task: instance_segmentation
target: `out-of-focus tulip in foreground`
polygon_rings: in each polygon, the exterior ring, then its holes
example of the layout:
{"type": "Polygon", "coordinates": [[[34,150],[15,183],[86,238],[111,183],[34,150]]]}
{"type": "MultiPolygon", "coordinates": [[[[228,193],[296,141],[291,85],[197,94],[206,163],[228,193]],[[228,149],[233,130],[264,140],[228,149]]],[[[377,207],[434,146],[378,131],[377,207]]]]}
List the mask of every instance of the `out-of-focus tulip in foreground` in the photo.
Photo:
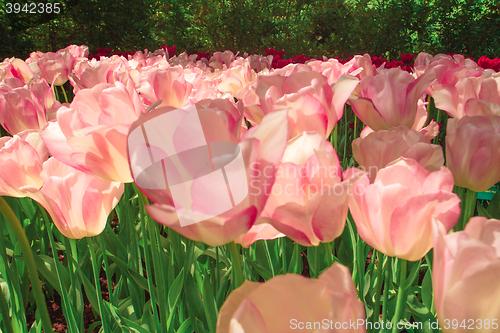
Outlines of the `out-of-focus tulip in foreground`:
{"type": "MultiPolygon", "coordinates": [[[[182,201],[175,201],[169,179],[168,186],[144,188],[140,188],[155,204],[146,206],[147,212],[158,222],[193,240],[200,241],[212,246],[219,246],[230,242],[249,230],[262,210],[269,195],[269,188],[274,183],[276,167],[279,163],[287,142],[288,130],[287,111],[273,112],[265,117],[260,125],[252,128],[239,137],[241,127],[242,113],[238,114],[231,107],[227,110],[221,108],[225,103],[213,103],[209,105],[198,103],[192,106],[197,108],[197,113],[205,141],[194,145],[197,150],[210,143],[227,143],[237,145],[243,158],[242,171],[247,180],[248,194],[241,200],[234,198],[235,206],[216,216],[200,221],[199,216],[214,208],[205,206],[214,198],[207,198],[207,193],[213,193],[213,188],[203,190],[203,182],[200,178],[192,179],[190,188],[186,189],[182,201]],[[190,209],[176,210],[177,204],[190,201],[190,209]],[[182,225],[178,214],[182,214],[182,225]]],[[[191,121],[187,112],[185,116],[179,116],[178,126],[170,131],[156,133],[158,140],[171,143],[171,150],[179,156],[178,165],[182,165],[188,174],[200,174],[198,160],[191,160],[178,153],[193,147],[193,142],[189,143],[191,125],[196,123],[191,121]]],[[[130,146],[130,138],[135,132],[129,134],[130,165],[133,175],[138,173],[134,170],[138,165],[138,159],[150,157],[144,147],[130,146]]],[[[162,115],[176,111],[160,108],[152,111],[141,118],[132,126],[131,130],[153,118],[161,119],[162,115]]],[[[227,193],[227,184],[221,180],[219,190],[227,193]]],[[[229,187],[232,182],[231,177],[235,177],[239,174],[233,174],[227,173],[229,187]]],[[[162,180],[165,185],[162,171],[153,180],[162,180]]],[[[218,161],[213,158],[214,166],[224,161],[223,157],[218,161]]],[[[241,176],[234,181],[240,182],[241,176]]]]}
{"type": "Polygon", "coordinates": [[[217,333],[287,333],[299,330],[322,332],[340,331],[345,332],[365,332],[365,316],[363,304],[357,298],[357,293],[348,268],[336,262],[317,279],[313,279],[294,274],[279,275],[264,283],[245,281],[242,286],[231,293],[220,310],[217,326],[217,333]]]}
{"type": "Polygon", "coordinates": [[[500,328],[500,286],[499,282],[500,270],[500,220],[490,219],[483,217],[472,217],[463,231],[447,234],[446,228],[441,223],[434,223],[434,230],[435,238],[434,243],[433,284],[436,310],[443,332],[468,332],[464,326],[480,332],[498,332],[500,328]]]}

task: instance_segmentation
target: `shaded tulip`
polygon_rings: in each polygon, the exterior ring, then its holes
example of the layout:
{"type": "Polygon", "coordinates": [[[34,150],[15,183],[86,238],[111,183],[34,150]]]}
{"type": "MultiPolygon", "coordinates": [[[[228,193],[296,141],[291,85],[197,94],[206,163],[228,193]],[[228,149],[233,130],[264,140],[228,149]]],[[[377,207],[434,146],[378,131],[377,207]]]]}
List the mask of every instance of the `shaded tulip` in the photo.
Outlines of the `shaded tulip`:
{"type": "Polygon", "coordinates": [[[412,261],[420,260],[432,247],[432,223],[433,219],[441,220],[447,231],[451,230],[458,220],[460,213],[460,200],[456,194],[452,193],[454,184],[451,172],[444,165],[438,171],[430,172],[411,159],[401,159],[379,171],[374,182],[370,183],[369,177],[364,172],[354,168],[346,170],[344,176],[349,178],[353,183],[349,207],[361,238],[368,244],[386,255],[412,261]]]}
{"type": "MultiPolygon", "coordinates": [[[[185,209],[175,200],[170,187],[162,185],[163,189],[155,186],[146,188],[139,179],[141,168],[137,169],[144,158],[144,147],[131,145],[133,134],[129,134],[130,165],[137,184],[141,189],[155,204],[146,206],[147,212],[158,222],[195,241],[201,241],[211,246],[220,246],[228,243],[250,230],[264,206],[269,194],[266,188],[273,185],[276,167],[279,163],[287,142],[288,130],[287,115],[285,111],[274,112],[265,117],[260,125],[247,130],[242,137],[238,137],[243,114],[237,115],[214,104],[210,105],[201,102],[194,105],[199,121],[206,143],[223,142],[238,146],[244,163],[238,173],[238,180],[246,178],[247,195],[242,197],[226,210],[220,209],[224,212],[213,216],[206,213],[215,207],[207,206],[207,191],[214,191],[214,196],[228,191],[224,181],[219,191],[216,182],[210,189],[198,190],[204,184],[202,179],[195,177],[188,187],[190,200],[190,209],[185,209]],[[187,223],[181,225],[181,219],[187,223]]],[[[179,120],[178,126],[158,135],[165,135],[158,139],[162,142],[172,142],[176,152],[185,151],[193,141],[181,139],[180,135],[193,135],[194,127],[185,133],[183,124],[194,124],[193,121],[186,122],[179,120]]],[[[160,108],[154,110],[140,118],[131,128],[131,133],[136,127],[149,121],[153,118],[168,114],[171,110],[160,108]]],[[[200,166],[186,159],[182,162],[187,171],[200,166]]],[[[149,145],[155,149],[160,146],[152,143],[153,137],[148,134],[149,145]]],[[[183,119],[188,119],[188,114],[185,109],[183,119]]]]}
{"type": "Polygon", "coordinates": [[[338,158],[330,142],[325,140],[318,132],[305,132],[289,141],[276,175],[276,179],[270,191],[271,194],[258,221],[266,222],[272,225],[278,230],[300,244],[306,246],[312,245],[317,246],[321,242],[330,242],[341,235],[345,225],[348,209],[348,182],[341,182],[342,172],[338,158]]]}
{"type": "Polygon", "coordinates": [[[210,67],[214,68],[215,69],[221,70],[229,68],[235,57],[234,53],[228,50],[227,50],[223,52],[218,51],[214,53],[212,57],[210,58],[209,63],[210,67]]]}
{"type": "Polygon", "coordinates": [[[391,69],[379,69],[377,75],[363,77],[360,84],[358,96],[349,99],[353,110],[360,119],[364,123],[375,131],[389,129],[393,127],[406,126],[413,129],[419,112],[419,101],[426,88],[435,80],[435,75],[432,71],[428,71],[417,79],[407,72],[397,68],[391,69]]]}
{"type": "Polygon", "coordinates": [[[77,169],[111,181],[129,182],[133,180],[130,171],[127,158],[127,135],[129,127],[145,110],[140,98],[135,90],[132,80],[129,80],[127,86],[119,82],[112,84],[98,84],[94,88],[82,90],[77,94],[69,107],[62,106],[57,112],[57,122],[50,122],[41,132],[42,137],[51,155],[64,163],[77,169]]]}
{"type": "Polygon", "coordinates": [[[434,300],[437,315],[443,332],[465,332],[464,326],[476,329],[481,332],[498,332],[499,328],[500,308],[500,286],[497,279],[500,274],[500,220],[490,219],[483,217],[472,217],[463,231],[448,234],[446,228],[439,223],[434,223],[434,256],[432,276],[433,280],[434,300]]]}
{"type": "Polygon", "coordinates": [[[59,231],[66,237],[77,239],[99,235],[104,230],[108,216],[117,204],[124,190],[124,184],[119,182],[113,182],[102,179],[77,170],[51,157],[43,165],[43,171],[41,175],[43,179],[43,185],[41,189],[31,186],[26,186],[22,189],[24,193],[41,204],[48,212],[59,231]]]}
{"type": "Polygon", "coordinates": [[[436,107],[445,111],[453,118],[460,118],[466,115],[477,115],[496,114],[500,115],[500,77],[464,77],[451,84],[435,86],[432,92],[436,107]]]}
{"type": "Polygon", "coordinates": [[[331,267],[324,271],[318,279],[313,279],[294,274],[279,275],[263,283],[245,281],[242,286],[232,292],[221,307],[217,324],[217,333],[281,333],[290,332],[297,329],[317,332],[330,331],[355,332],[365,332],[365,316],[363,303],[357,299],[357,293],[348,268],[336,262],[331,267]],[[359,325],[351,323],[362,323],[359,325]]]}
{"type": "Polygon", "coordinates": [[[489,115],[485,116],[465,116],[460,119],[448,119],[446,142],[446,155],[447,165],[454,175],[456,185],[470,189],[477,192],[485,191],[500,181],[500,115],[489,115]]]}
{"type": "Polygon", "coordinates": [[[415,160],[422,166],[431,172],[439,170],[444,163],[444,157],[442,148],[438,145],[431,144],[428,138],[422,133],[408,128],[404,126],[370,133],[364,137],[357,138],[352,143],[353,156],[361,167],[369,173],[370,180],[373,182],[378,171],[401,157],[411,158],[415,160]]]}
{"type": "MultiPolygon", "coordinates": [[[[0,195],[4,196],[23,197],[27,195],[20,189],[26,186],[31,186],[38,189],[42,186],[43,180],[41,176],[43,160],[37,151],[38,145],[36,143],[34,148],[29,142],[25,141],[18,135],[14,135],[14,137],[5,136],[0,138],[0,195]]],[[[33,144],[36,141],[31,136],[30,140],[33,144]]]]}
{"type": "Polygon", "coordinates": [[[56,99],[53,89],[47,83],[44,79],[36,78],[27,85],[6,91],[0,99],[0,123],[10,134],[15,134],[28,129],[41,129],[46,125],[49,117],[56,112],[61,105],[56,99]]]}

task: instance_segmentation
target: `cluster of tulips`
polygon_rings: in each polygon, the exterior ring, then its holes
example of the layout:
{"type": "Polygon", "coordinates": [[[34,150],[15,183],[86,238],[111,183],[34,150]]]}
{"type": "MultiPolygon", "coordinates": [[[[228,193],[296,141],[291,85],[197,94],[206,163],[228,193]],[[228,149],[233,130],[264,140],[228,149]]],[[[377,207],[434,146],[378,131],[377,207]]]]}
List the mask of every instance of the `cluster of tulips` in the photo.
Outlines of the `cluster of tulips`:
{"type": "MultiPolygon", "coordinates": [[[[485,216],[475,217],[477,192],[486,191],[500,181],[500,74],[462,56],[418,54],[412,68],[376,66],[369,55],[357,55],[343,63],[335,59],[314,59],[273,69],[273,56],[250,55],[238,56],[229,51],[215,53],[208,58],[184,53],[171,57],[165,49],[90,59],[87,47],[73,45],[53,53],[34,52],[27,60],[11,58],[0,64],[0,124],[8,134],[0,138],[0,196],[29,197],[45,208],[62,235],[74,239],[100,235],[124,191],[124,184],[134,182],[134,163],[127,146],[130,128],[150,114],[190,107],[196,108],[207,142],[234,142],[242,151],[249,191],[246,198],[225,213],[182,227],[178,214],[191,219],[190,211],[177,212],[171,190],[139,188],[149,201],[144,208],[155,221],[192,240],[213,247],[238,244],[246,248],[258,241],[288,237],[299,245],[316,247],[336,240],[343,232],[351,215],[360,238],[379,253],[379,295],[383,277],[382,267],[390,272],[391,256],[400,269],[394,316],[387,327],[396,331],[413,293],[406,261],[432,260],[433,309],[444,332],[463,332],[465,325],[481,332],[497,332],[500,315],[500,220],[485,216]],[[344,156],[340,162],[339,123],[347,113],[355,114],[354,126],[362,130],[352,144],[352,158],[344,156]],[[440,133],[444,135],[445,149],[437,143],[440,133]]],[[[264,282],[243,281],[236,271],[233,283],[237,286],[219,310],[217,332],[285,332],[306,329],[364,332],[366,318],[366,308],[360,300],[348,268],[336,262],[316,279],[287,273],[264,282]]],[[[380,310],[383,299],[375,300],[375,322],[386,319],[387,309],[380,310]]],[[[191,199],[203,211],[204,197],[191,199]]],[[[174,145],[180,149],[188,143],[181,140],[174,145]]]]}

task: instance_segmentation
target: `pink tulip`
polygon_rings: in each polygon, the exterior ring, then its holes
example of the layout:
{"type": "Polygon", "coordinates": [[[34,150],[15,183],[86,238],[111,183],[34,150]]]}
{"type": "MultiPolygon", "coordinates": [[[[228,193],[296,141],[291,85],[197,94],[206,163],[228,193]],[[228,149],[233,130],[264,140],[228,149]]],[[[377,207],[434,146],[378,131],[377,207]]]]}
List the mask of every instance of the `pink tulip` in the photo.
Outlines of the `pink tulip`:
{"type": "Polygon", "coordinates": [[[432,247],[432,223],[433,219],[441,220],[447,231],[451,230],[456,223],[460,215],[460,200],[456,194],[452,193],[453,187],[453,176],[447,168],[442,166],[439,171],[430,172],[411,159],[402,159],[380,170],[377,175],[374,182],[370,183],[369,177],[359,170],[353,168],[346,171],[344,175],[352,179],[353,184],[349,207],[361,238],[368,244],[386,255],[412,261],[420,260],[432,247]]]}
{"type": "MultiPolygon", "coordinates": [[[[76,72],[69,76],[70,81],[74,88],[75,93],[77,93],[81,90],[91,88],[101,83],[109,83],[113,84],[116,82],[120,82],[126,85],[131,77],[133,70],[127,66],[127,62],[122,58],[117,62],[115,57],[114,59],[104,59],[95,63],[92,62],[82,63],[76,72]]],[[[138,70],[136,75],[139,75],[138,70]]]]}
{"type": "Polygon", "coordinates": [[[375,76],[375,65],[372,64],[371,58],[367,53],[364,56],[356,55],[348,62],[344,64],[340,63],[337,59],[333,58],[326,60],[316,60],[310,61],[306,64],[313,70],[321,73],[328,78],[328,83],[331,85],[337,82],[342,75],[349,74],[360,79],[365,76],[375,76]]]}
{"type": "Polygon", "coordinates": [[[448,122],[446,140],[446,154],[447,164],[454,176],[456,185],[467,188],[477,192],[485,191],[495,184],[500,180],[500,115],[488,115],[484,116],[465,116],[460,119],[449,119],[448,122]]]}
{"type": "Polygon", "coordinates": [[[244,101],[246,117],[252,122],[258,124],[264,115],[277,110],[287,109],[289,113],[290,129],[290,138],[294,137],[305,131],[316,131],[324,137],[328,137],[336,124],[343,114],[344,104],[359,82],[357,78],[347,75],[341,76],[332,88],[328,83],[328,79],[322,74],[308,70],[294,72],[288,76],[277,75],[276,73],[264,76],[258,76],[257,81],[252,85],[240,92],[236,97],[244,101]]]}
{"type": "Polygon", "coordinates": [[[57,86],[62,85],[68,80],[68,77],[72,70],[74,65],[74,58],[72,54],[68,51],[63,49],[56,52],[48,52],[44,54],[40,58],[36,63],[31,63],[30,68],[33,72],[38,73],[46,80],[52,83],[57,86]]]}
{"type": "Polygon", "coordinates": [[[370,133],[366,136],[355,139],[352,143],[353,156],[361,167],[369,173],[370,180],[373,182],[378,171],[401,157],[411,158],[415,160],[422,166],[431,172],[439,170],[444,163],[444,157],[442,148],[438,145],[431,144],[429,139],[422,133],[408,128],[404,126],[370,133]]]}
{"type": "Polygon", "coordinates": [[[169,106],[177,108],[183,107],[187,102],[193,87],[192,84],[186,81],[184,75],[184,70],[178,66],[165,69],[166,70],[153,69],[148,71],[147,78],[141,81],[138,91],[141,95],[145,104],[149,105],[161,99],[161,104],[158,106],[169,106]]]}
{"type": "Polygon", "coordinates": [[[348,182],[341,183],[342,172],[338,158],[330,142],[326,141],[318,132],[305,132],[289,141],[276,175],[276,180],[270,191],[271,194],[258,221],[267,222],[295,241],[305,246],[317,246],[321,242],[330,242],[341,235],[345,225],[348,209],[348,182]]]}
{"type": "Polygon", "coordinates": [[[221,308],[217,324],[217,333],[237,333],[241,332],[252,333],[287,333],[296,330],[319,331],[365,332],[365,316],[363,303],[358,300],[356,290],[348,268],[336,262],[317,279],[313,279],[294,274],[279,275],[263,283],[245,281],[242,286],[231,293],[221,308]]]}
{"type": "MultiPolygon", "coordinates": [[[[31,186],[38,189],[42,186],[43,180],[40,174],[42,171],[42,164],[43,160],[37,151],[38,145],[32,146],[29,142],[25,141],[18,135],[14,135],[14,137],[5,136],[0,138],[0,195],[4,196],[23,197],[27,195],[20,190],[26,186],[31,186]]],[[[35,142],[32,136],[29,141],[35,142]]]]}
{"type": "Polygon", "coordinates": [[[222,70],[229,68],[235,57],[235,56],[232,51],[227,50],[223,52],[218,51],[214,53],[212,57],[210,58],[209,63],[210,66],[215,69],[222,70]]]}
{"type": "Polygon", "coordinates": [[[124,190],[124,185],[119,182],[111,182],[79,171],[51,157],[43,165],[43,171],[41,175],[43,179],[43,186],[39,189],[33,186],[24,186],[23,191],[26,195],[39,202],[48,212],[59,231],[66,237],[77,239],[99,235],[104,230],[108,216],[118,202],[124,190]]]}
{"type": "Polygon", "coordinates": [[[366,76],[361,80],[358,97],[350,98],[349,100],[354,111],[364,124],[376,131],[381,130],[386,130],[392,127],[405,126],[413,129],[419,113],[419,101],[424,91],[435,79],[434,73],[430,70],[420,77],[416,79],[409,73],[398,68],[390,69],[379,69],[377,75],[373,76],[366,76]]]}
{"type": "Polygon", "coordinates": [[[466,59],[463,55],[455,54],[453,56],[442,54],[438,54],[434,57],[427,53],[421,51],[414,61],[414,70],[417,76],[420,76],[428,70],[432,68],[436,74],[436,81],[434,84],[450,83],[451,84],[453,80],[457,80],[465,75],[468,76],[477,70],[477,73],[471,76],[480,76],[483,70],[479,68],[476,62],[470,59],[466,59]]]}
{"type": "Polygon", "coordinates": [[[239,66],[232,67],[221,74],[221,82],[218,86],[218,89],[223,92],[230,93],[235,97],[239,90],[243,89],[250,84],[254,83],[257,77],[256,72],[251,68],[249,60],[243,64],[239,66]]]}
{"type": "Polygon", "coordinates": [[[44,141],[51,155],[64,163],[77,169],[111,181],[128,182],[133,181],[127,159],[127,135],[129,127],[145,110],[140,98],[134,88],[133,81],[129,80],[127,86],[119,82],[112,84],[99,84],[91,89],[84,89],[77,94],[69,107],[61,107],[57,113],[57,122],[50,122],[41,132],[44,141]]]}
{"type": "Polygon", "coordinates": [[[26,85],[30,81],[34,74],[30,69],[27,63],[21,59],[15,58],[9,58],[11,59],[6,58],[0,65],[0,81],[2,81],[6,78],[16,78],[22,80],[26,85]]]}
{"type": "Polygon", "coordinates": [[[260,224],[255,224],[245,233],[236,238],[234,241],[237,244],[239,244],[246,248],[247,248],[254,243],[259,240],[270,240],[287,236],[276,229],[269,223],[261,222],[264,220],[261,218],[260,224]]]}
{"type": "Polygon", "coordinates": [[[0,99],[0,123],[9,133],[14,134],[18,133],[27,129],[40,129],[44,127],[50,114],[54,114],[61,105],[56,99],[53,90],[44,79],[36,78],[27,85],[21,87],[16,83],[17,88],[6,91],[0,99]]]}
{"type": "Polygon", "coordinates": [[[484,217],[472,217],[463,231],[448,234],[446,228],[439,223],[434,223],[434,258],[432,274],[435,306],[440,325],[444,332],[465,332],[464,326],[482,332],[499,332],[500,304],[500,287],[498,280],[500,273],[500,220],[492,219],[488,220],[484,217]]]}
{"type": "MultiPolygon", "coordinates": [[[[141,189],[155,204],[146,206],[146,210],[154,220],[195,241],[201,241],[211,246],[219,246],[230,242],[250,230],[264,206],[269,194],[266,189],[273,184],[276,167],[279,163],[285,147],[288,134],[287,112],[274,112],[265,117],[260,125],[249,130],[240,138],[238,134],[241,126],[242,114],[236,115],[213,104],[208,108],[203,107],[205,103],[201,102],[191,107],[196,107],[197,113],[206,142],[228,142],[239,146],[244,163],[244,168],[240,170],[246,175],[248,190],[247,195],[239,199],[243,200],[222,213],[200,221],[198,216],[206,216],[205,211],[214,207],[205,207],[207,191],[215,191],[215,188],[196,191],[203,183],[195,178],[190,188],[192,210],[180,209],[176,210],[172,192],[169,186],[164,189],[141,189]],[[180,221],[187,221],[189,225],[182,226],[180,221]]],[[[164,142],[174,142],[175,151],[184,151],[191,143],[183,139],[174,139],[180,135],[186,135],[181,125],[189,123],[180,121],[176,130],[165,131],[165,137],[160,140],[164,142]]],[[[140,162],[148,156],[141,155],[144,149],[139,146],[135,147],[131,145],[131,134],[129,134],[130,163],[133,175],[140,175],[140,162]]],[[[145,123],[151,119],[168,113],[168,110],[161,108],[154,110],[140,118],[131,128],[131,132],[138,126],[145,123]]],[[[136,177],[136,183],[141,187],[142,181],[136,177]]],[[[217,191],[227,191],[226,184],[221,188],[217,191]]],[[[157,147],[150,143],[150,147],[157,147]]],[[[185,168],[192,168],[191,164],[185,168]]],[[[192,129],[187,133],[193,133],[192,129]]]]}
{"type": "Polygon", "coordinates": [[[460,118],[466,115],[484,115],[493,113],[500,115],[500,78],[486,77],[462,77],[454,84],[434,86],[432,96],[435,101],[436,107],[445,111],[452,117],[456,118],[460,118]]]}

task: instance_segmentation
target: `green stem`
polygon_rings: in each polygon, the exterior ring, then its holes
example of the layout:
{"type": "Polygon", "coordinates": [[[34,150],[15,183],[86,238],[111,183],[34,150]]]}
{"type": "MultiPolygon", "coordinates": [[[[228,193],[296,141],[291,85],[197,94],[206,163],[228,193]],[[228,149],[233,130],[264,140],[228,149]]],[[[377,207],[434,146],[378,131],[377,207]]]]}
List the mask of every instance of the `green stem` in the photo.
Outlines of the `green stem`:
{"type": "Polygon", "coordinates": [[[53,330],[49,314],[46,305],[45,298],[42,291],[42,287],[38,275],[35,262],[31,248],[25,233],[18,219],[10,207],[1,196],[0,198],[0,210],[14,232],[17,239],[20,245],[26,265],[32,286],[33,291],[37,306],[41,319],[42,327],[45,333],[53,332],[53,330]]]}
{"type": "Polygon", "coordinates": [[[217,246],[215,247],[216,257],[216,270],[215,274],[216,284],[216,288],[215,293],[217,294],[218,291],[220,286],[220,274],[219,267],[220,269],[219,251],[219,247],[217,246]]]}
{"type": "Polygon", "coordinates": [[[54,88],[54,92],[56,99],[56,100],[60,102],[59,99],[59,94],[57,90],[55,85],[52,87],[54,88]]]}
{"type": "Polygon", "coordinates": [[[353,140],[357,138],[357,115],[354,114],[354,135],[353,140]]]}
{"type": "Polygon", "coordinates": [[[285,237],[282,237],[280,241],[281,241],[282,262],[283,272],[283,274],[286,274],[287,272],[287,265],[286,248],[286,241],[285,237]]]}
{"type": "Polygon", "coordinates": [[[385,274],[384,279],[383,303],[382,308],[382,323],[386,323],[387,321],[387,313],[388,299],[389,291],[391,283],[390,279],[391,277],[391,273],[392,267],[391,269],[392,259],[388,257],[387,258],[387,266],[384,273],[385,274]]]}
{"type": "Polygon", "coordinates": [[[243,282],[244,281],[242,273],[242,268],[240,259],[240,255],[235,243],[234,244],[234,241],[227,244],[231,260],[233,270],[233,274],[234,284],[233,290],[238,288],[243,282]]]}
{"type": "Polygon", "coordinates": [[[39,203],[39,208],[42,214],[45,224],[49,238],[50,246],[51,246],[54,259],[54,264],[56,273],[61,290],[61,294],[63,309],[63,313],[68,317],[67,322],[70,332],[78,332],[77,328],[76,319],[75,319],[72,311],[67,293],[66,286],[63,285],[59,269],[59,264],[57,255],[57,251],[55,245],[53,237],[52,228],[48,215],[43,207],[39,203]]]}
{"type": "Polygon", "coordinates": [[[392,321],[392,332],[397,333],[398,331],[397,324],[399,323],[406,301],[406,296],[405,291],[406,285],[407,265],[407,261],[403,259],[398,259],[400,262],[400,280],[396,306],[395,314],[392,321]]]}
{"type": "Polygon", "coordinates": [[[462,223],[461,230],[464,230],[466,225],[470,219],[474,214],[477,198],[477,192],[476,192],[469,189],[466,190],[465,205],[465,211],[464,211],[462,223]]]}
{"type": "Polygon", "coordinates": [[[333,258],[333,253],[330,242],[326,242],[328,243],[323,243],[323,245],[325,249],[326,256],[328,267],[330,267],[332,266],[334,261],[333,258]]]}
{"type": "Polygon", "coordinates": [[[93,239],[91,237],[87,237],[87,241],[89,249],[91,255],[91,259],[94,276],[96,290],[96,294],[98,303],[98,308],[99,314],[101,318],[102,327],[105,333],[110,332],[104,312],[104,305],[103,301],[101,288],[100,284],[99,275],[101,266],[97,264],[97,261],[95,252],[93,239]]]}
{"type": "MultiPolygon", "coordinates": [[[[428,266],[428,269],[431,274],[431,279],[432,277],[432,263],[433,265],[432,257],[428,252],[425,256],[425,259],[428,266]]],[[[434,295],[434,294],[435,293],[431,293],[431,307],[430,311],[434,316],[435,314],[434,295]]]]}
{"type": "Polygon", "coordinates": [[[335,151],[336,152],[337,152],[338,146],[338,141],[337,143],[338,139],[337,137],[338,135],[338,126],[335,126],[333,132],[333,144],[335,151]]]}
{"type": "Polygon", "coordinates": [[[118,303],[114,301],[114,295],[111,276],[109,274],[109,266],[106,252],[106,248],[102,233],[99,236],[100,247],[101,247],[103,254],[104,269],[105,269],[107,284],[108,288],[109,300],[111,304],[113,304],[118,307],[118,303]]]}
{"type": "Polygon", "coordinates": [[[67,96],[67,95],[63,86],[62,84],[61,87],[65,100],[66,103],[69,103],[67,96]]]}
{"type": "Polygon", "coordinates": [[[155,319],[156,328],[157,332],[161,332],[161,328],[159,316],[156,305],[157,303],[154,290],[153,275],[151,264],[151,260],[149,256],[149,252],[154,252],[150,248],[152,245],[149,244],[147,228],[146,216],[145,205],[147,202],[147,200],[143,193],[136,187],[135,188],[136,192],[140,201],[139,206],[140,206],[141,222],[141,228],[143,240],[144,252],[144,258],[146,266],[147,279],[148,283],[148,287],[151,300],[151,307],[152,313],[155,319]]]}
{"type": "Polygon", "coordinates": [[[356,246],[357,256],[356,254],[356,259],[358,270],[357,269],[358,277],[359,295],[359,299],[365,303],[364,296],[364,279],[365,269],[366,259],[364,255],[364,243],[360,237],[357,241],[356,246]]]}
{"type": "Polygon", "coordinates": [[[466,198],[465,197],[465,188],[461,187],[455,185],[454,188],[453,192],[457,194],[461,201],[460,203],[461,213],[458,221],[453,229],[453,231],[460,231],[463,224],[463,220],[465,215],[466,198]]]}
{"type": "MultiPolygon", "coordinates": [[[[0,314],[1,312],[3,318],[10,318],[9,309],[8,305],[4,296],[2,288],[0,288],[0,314]]],[[[6,332],[9,333],[14,333],[14,328],[13,330],[12,322],[9,320],[3,320],[3,326],[6,332]]]]}
{"type": "Polygon", "coordinates": [[[387,260],[387,256],[383,255],[380,251],[373,250],[377,252],[377,264],[378,262],[377,269],[377,282],[375,288],[375,295],[376,300],[375,301],[374,312],[373,323],[377,323],[380,319],[379,315],[380,313],[380,309],[381,295],[380,295],[382,284],[382,274],[384,271],[384,261],[387,260]]]}

